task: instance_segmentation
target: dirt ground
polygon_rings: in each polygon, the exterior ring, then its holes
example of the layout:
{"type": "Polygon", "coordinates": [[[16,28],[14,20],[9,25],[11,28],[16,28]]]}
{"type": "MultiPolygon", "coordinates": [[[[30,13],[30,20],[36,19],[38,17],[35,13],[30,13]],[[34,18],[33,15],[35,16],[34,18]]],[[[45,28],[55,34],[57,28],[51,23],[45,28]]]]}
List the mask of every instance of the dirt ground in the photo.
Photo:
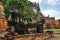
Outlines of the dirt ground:
{"type": "Polygon", "coordinates": [[[45,35],[35,36],[26,36],[18,38],[13,39],[16,40],[60,40],[60,34],[54,34],[54,37],[50,37],[52,36],[45,34],[47,35],[43,34],[45,35]]]}
{"type": "Polygon", "coordinates": [[[49,37],[42,40],[60,40],[60,34],[54,34],[54,37],[49,37]]]}
{"type": "Polygon", "coordinates": [[[40,34],[36,35],[32,34],[33,35],[27,35],[17,38],[13,39],[16,40],[44,40],[42,39],[47,38],[51,36],[47,34],[40,34]]]}
{"type": "MultiPolygon", "coordinates": [[[[46,34],[36,34],[38,35],[34,34],[31,34],[27,35],[23,35],[17,36],[12,39],[4,39],[3,37],[3,40],[60,40],[60,34],[52,34],[55,36],[53,36],[46,34]]],[[[8,37],[11,38],[13,37],[8,37]]],[[[0,40],[1,40],[1,39],[0,38],[0,40]]]]}

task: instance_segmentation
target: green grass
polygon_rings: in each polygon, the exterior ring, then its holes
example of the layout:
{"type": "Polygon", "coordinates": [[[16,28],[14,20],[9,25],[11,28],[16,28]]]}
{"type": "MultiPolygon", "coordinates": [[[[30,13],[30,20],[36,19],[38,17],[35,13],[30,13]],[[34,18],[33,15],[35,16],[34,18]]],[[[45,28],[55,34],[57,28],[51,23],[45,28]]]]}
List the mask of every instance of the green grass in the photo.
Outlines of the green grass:
{"type": "Polygon", "coordinates": [[[51,30],[47,29],[44,29],[44,32],[49,31],[53,31],[55,33],[60,33],[60,29],[49,29],[51,30]]]}

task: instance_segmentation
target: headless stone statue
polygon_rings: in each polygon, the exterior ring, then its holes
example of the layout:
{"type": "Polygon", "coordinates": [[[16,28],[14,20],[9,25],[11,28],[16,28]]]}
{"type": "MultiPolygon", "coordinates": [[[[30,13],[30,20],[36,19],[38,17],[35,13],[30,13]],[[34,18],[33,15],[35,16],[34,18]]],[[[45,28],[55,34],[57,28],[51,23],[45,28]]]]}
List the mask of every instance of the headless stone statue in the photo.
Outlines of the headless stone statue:
{"type": "Polygon", "coordinates": [[[5,18],[4,8],[1,1],[0,2],[0,31],[6,31],[7,27],[7,20],[5,18]]]}
{"type": "Polygon", "coordinates": [[[4,37],[7,29],[8,29],[7,20],[5,18],[4,8],[1,1],[0,2],[0,37],[4,37]]]}

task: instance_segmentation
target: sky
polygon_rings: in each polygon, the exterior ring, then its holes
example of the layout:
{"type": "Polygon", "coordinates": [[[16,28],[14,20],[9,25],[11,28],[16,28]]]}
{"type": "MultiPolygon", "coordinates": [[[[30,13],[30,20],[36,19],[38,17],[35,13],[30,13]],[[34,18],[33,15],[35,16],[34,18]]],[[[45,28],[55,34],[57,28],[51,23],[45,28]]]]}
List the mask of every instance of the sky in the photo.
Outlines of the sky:
{"type": "Polygon", "coordinates": [[[38,3],[38,1],[40,6],[41,12],[42,12],[44,16],[48,16],[49,15],[51,17],[55,17],[55,19],[60,19],[60,0],[31,0],[29,1],[34,2],[38,3]]]}

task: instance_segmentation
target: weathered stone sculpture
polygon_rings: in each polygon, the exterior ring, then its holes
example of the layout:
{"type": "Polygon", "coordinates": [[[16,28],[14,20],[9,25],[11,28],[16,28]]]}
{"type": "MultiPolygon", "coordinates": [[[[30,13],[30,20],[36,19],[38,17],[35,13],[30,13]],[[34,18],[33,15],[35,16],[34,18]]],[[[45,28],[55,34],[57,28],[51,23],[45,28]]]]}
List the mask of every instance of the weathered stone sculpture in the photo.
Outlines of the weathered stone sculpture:
{"type": "Polygon", "coordinates": [[[0,2],[0,31],[6,31],[7,27],[7,20],[5,19],[4,8],[1,1],[0,2]]]}

